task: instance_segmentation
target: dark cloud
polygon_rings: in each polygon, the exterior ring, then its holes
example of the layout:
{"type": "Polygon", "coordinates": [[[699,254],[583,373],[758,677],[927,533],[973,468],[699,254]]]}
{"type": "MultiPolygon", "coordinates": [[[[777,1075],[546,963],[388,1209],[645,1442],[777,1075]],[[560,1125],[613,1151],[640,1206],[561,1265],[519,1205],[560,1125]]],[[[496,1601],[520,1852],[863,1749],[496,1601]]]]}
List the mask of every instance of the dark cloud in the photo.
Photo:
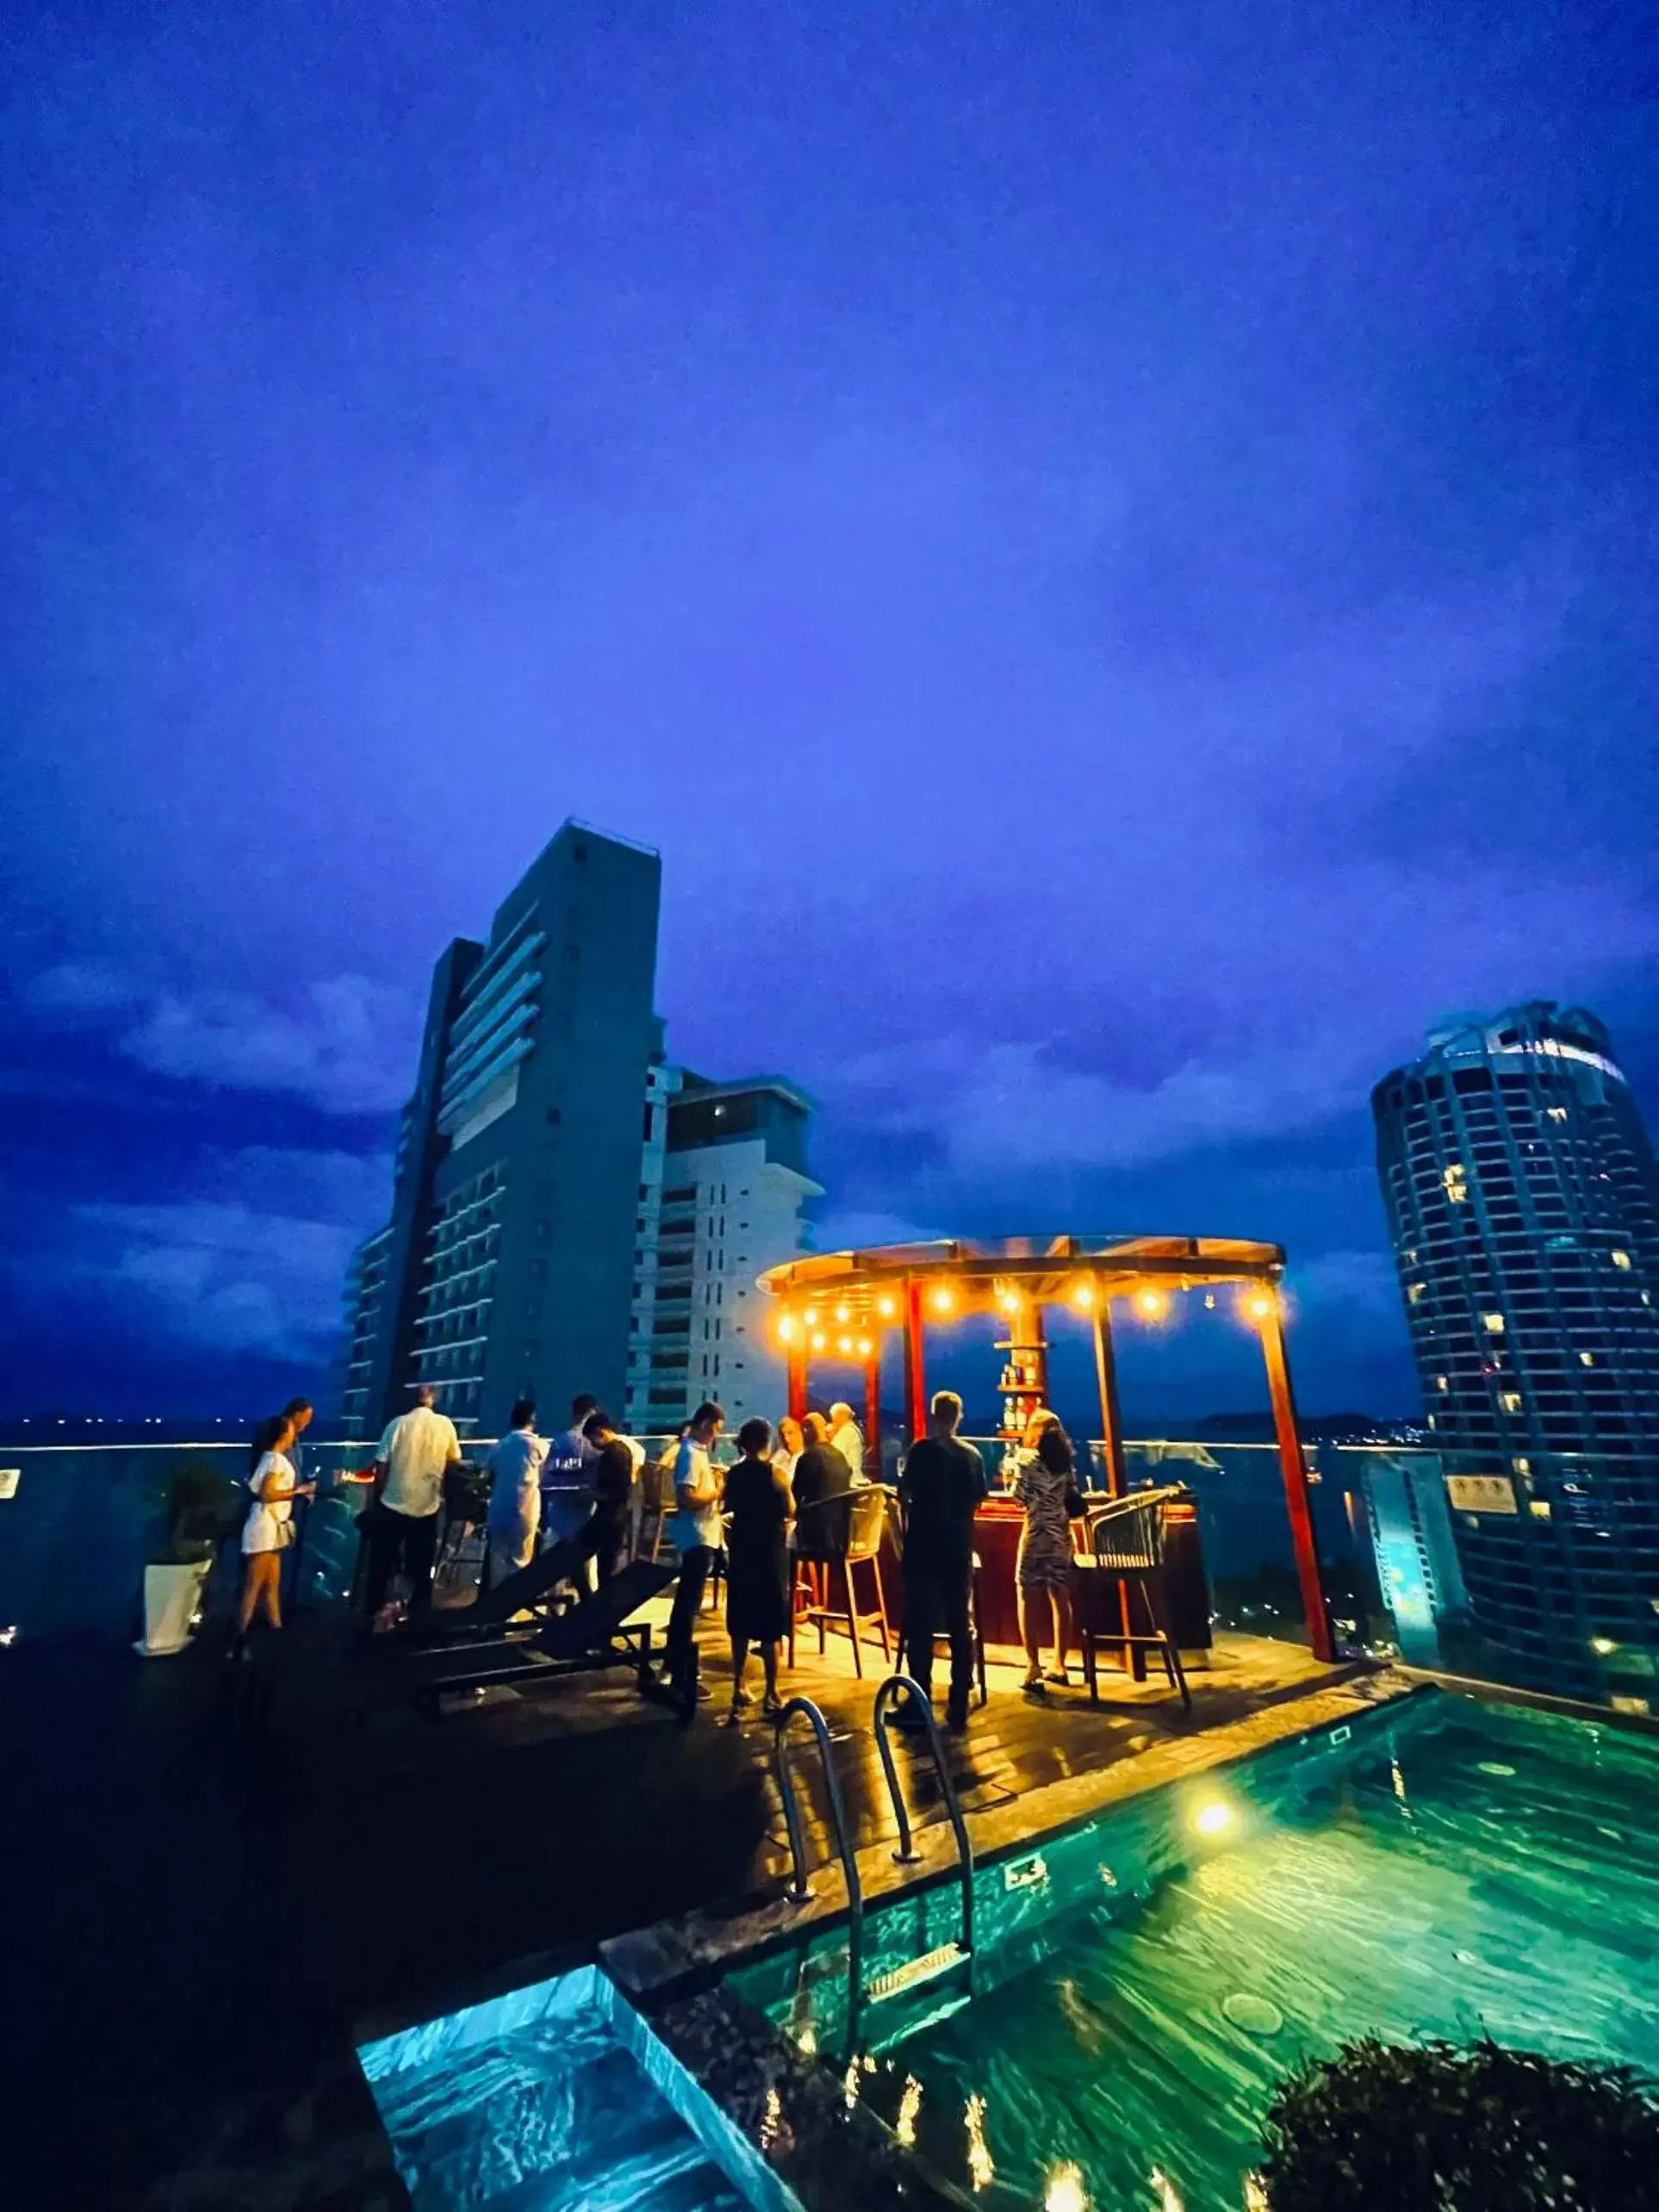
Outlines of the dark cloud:
{"type": "Polygon", "coordinates": [[[14,739],[0,764],[9,837],[12,1240],[44,1270],[94,1229],[117,1261],[99,1326],[155,1350],[152,1320],[197,1310],[206,1332],[298,1343],[258,1300],[259,1222],[335,1224],[316,1200],[227,1193],[214,1159],[385,1150],[432,955],[488,910],[567,811],[660,843],[666,864],[662,1003],[676,1049],[699,1065],[786,1066],[823,1100],[818,1158],[836,1216],[967,1227],[1235,1223],[1291,1244],[1318,1395],[1405,1388],[1398,1329],[1359,1258],[1379,1248],[1364,1093],[1445,1006],[1548,993],[1602,1004],[1659,1080],[1653,866],[1655,167],[1637,42],[1590,10],[1218,6],[1004,12],[726,9],[697,22],[507,6],[355,25],[315,11],[35,20],[18,43],[5,147],[0,661],[14,739]]]}

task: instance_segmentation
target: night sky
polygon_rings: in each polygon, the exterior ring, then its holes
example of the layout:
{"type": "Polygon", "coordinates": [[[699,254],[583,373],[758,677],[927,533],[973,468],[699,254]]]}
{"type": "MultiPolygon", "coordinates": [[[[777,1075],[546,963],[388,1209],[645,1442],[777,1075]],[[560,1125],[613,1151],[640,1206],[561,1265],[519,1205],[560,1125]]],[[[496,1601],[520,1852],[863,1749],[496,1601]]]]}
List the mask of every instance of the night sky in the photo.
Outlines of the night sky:
{"type": "MultiPolygon", "coordinates": [[[[0,1410],[235,1411],[320,1373],[334,1345],[345,1254],[386,1209],[392,1111],[408,1090],[429,965],[450,935],[471,932],[568,813],[660,846],[666,875],[659,997],[675,1056],[718,1074],[778,1068],[817,1094],[823,1240],[1060,1228],[1254,1233],[1289,1246],[1303,1406],[1416,1407],[1372,1171],[1367,1090],[1441,1012],[1529,995],[1586,999],[1608,1018],[1651,1112],[1659,1095],[1656,546],[1659,229],[1654,47],[1619,9],[1566,4],[753,4],[28,7],[12,19],[0,146],[4,1059],[0,1064],[0,1410]]],[[[1124,1353],[1129,1409],[1200,1413],[1258,1395],[1236,1329],[1201,1315],[1124,1353]]]]}

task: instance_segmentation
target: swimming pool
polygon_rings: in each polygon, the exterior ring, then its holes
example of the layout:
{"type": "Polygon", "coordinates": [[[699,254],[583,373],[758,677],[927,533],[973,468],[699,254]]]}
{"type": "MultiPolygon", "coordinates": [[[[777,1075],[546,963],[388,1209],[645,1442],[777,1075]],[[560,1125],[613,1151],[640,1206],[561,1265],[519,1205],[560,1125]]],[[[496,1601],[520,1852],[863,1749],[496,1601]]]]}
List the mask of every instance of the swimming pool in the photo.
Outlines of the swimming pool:
{"type": "MultiPolygon", "coordinates": [[[[979,1871],[972,1990],[954,1975],[861,2010],[849,2064],[845,1933],[738,1968],[730,1985],[806,2049],[843,2066],[847,2102],[870,2107],[941,2176],[988,2205],[1196,2212],[1246,2206],[1258,2123],[1276,2084],[1290,2066],[1369,2031],[1394,2041],[1482,2035],[1563,2054],[1652,2065],[1659,2043],[1659,1879],[1650,1840],[1659,1788],[1659,1743],[1600,1725],[1437,1693],[1420,1694],[1365,1723],[1277,1749],[1189,1786],[1157,1792],[1023,1856],[979,1871]]],[[[866,1985],[958,1935],[960,1900],[948,1885],[873,1914],[866,1931],[866,1985]]]]}

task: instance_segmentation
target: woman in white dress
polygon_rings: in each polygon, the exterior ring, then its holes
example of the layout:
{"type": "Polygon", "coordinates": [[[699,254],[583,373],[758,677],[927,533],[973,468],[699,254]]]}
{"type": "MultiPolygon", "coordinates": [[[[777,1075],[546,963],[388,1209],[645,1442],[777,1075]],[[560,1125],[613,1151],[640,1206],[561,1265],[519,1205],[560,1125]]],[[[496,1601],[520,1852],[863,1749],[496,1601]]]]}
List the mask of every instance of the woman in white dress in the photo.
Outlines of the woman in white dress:
{"type": "Polygon", "coordinates": [[[284,1415],[282,1426],[256,1466],[249,1482],[254,1501],[244,1525],[241,1542],[245,1571],[237,1631],[239,1643],[246,1634],[256,1612],[262,1609],[271,1627],[281,1628],[280,1586],[283,1554],[293,1540],[293,1499],[314,1495],[315,1483],[301,1485],[288,1454],[296,1434],[293,1420],[284,1415]]]}

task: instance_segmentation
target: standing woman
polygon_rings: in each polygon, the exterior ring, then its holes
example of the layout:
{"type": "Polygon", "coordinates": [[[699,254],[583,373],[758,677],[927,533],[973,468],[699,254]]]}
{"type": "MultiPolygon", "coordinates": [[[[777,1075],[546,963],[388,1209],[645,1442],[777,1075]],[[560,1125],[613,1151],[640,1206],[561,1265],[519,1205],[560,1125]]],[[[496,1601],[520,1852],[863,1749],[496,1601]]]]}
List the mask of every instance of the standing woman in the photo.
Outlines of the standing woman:
{"type": "Polygon", "coordinates": [[[262,1608],[271,1628],[281,1628],[280,1588],[283,1555],[294,1539],[293,1498],[314,1495],[315,1483],[299,1485],[289,1452],[295,1438],[294,1418],[285,1414],[249,1481],[254,1501],[245,1524],[241,1540],[245,1572],[234,1649],[240,1649],[256,1612],[262,1608]]]}
{"type": "Polygon", "coordinates": [[[1041,1656],[1042,1636],[1052,1608],[1055,1645],[1054,1665],[1047,1681],[1063,1686],[1067,1682],[1066,1660],[1072,1637],[1071,1581],[1072,1554],[1068,1501],[1075,1483],[1075,1461],[1072,1444],[1057,1416],[1043,1408],[1033,1414],[1013,1483],[1013,1494],[1024,1509],[1025,1521],[1018,1547],[1016,1570],[1022,1637],[1028,1667],[1022,1687],[1039,1697],[1045,1693],[1041,1656]]]}
{"type": "Polygon", "coordinates": [[[781,1709],[778,1693],[779,1648],[789,1628],[789,1581],[785,1529],[795,1509],[789,1478],[768,1454],[772,1438],[767,1421],[751,1418],[739,1430],[740,1459],[727,1475],[724,1500],[729,1519],[726,1538],[728,1561],[727,1625],[732,1649],[733,1692],[728,1725],[736,1726],[748,1698],[743,1684],[749,1643],[760,1645],[765,1680],[763,1714],[774,1718],[781,1709]]]}

